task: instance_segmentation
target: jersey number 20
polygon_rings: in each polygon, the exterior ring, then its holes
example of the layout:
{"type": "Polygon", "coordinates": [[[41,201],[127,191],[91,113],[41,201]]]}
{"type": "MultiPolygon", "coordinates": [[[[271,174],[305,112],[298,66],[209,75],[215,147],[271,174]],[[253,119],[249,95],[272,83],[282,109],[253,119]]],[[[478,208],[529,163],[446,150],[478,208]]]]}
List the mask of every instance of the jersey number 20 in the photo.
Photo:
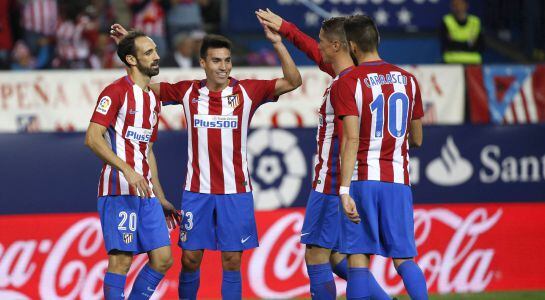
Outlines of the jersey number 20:
{"type": "MultiPolygon", "coordinates": [[[[404,138],[407,128],[407,123],[409,104],[409,100],[406,94],[401,92],[396,92],[391,94],[387,101],[388,105],[388,131],[391,136],[395,138],[404,138]]],[[[373,116],[376,121],[374,137],[379,138],[383,137],[384,117],[384,96],[381,92],[370,104],[370,109],[373,116]]]]}

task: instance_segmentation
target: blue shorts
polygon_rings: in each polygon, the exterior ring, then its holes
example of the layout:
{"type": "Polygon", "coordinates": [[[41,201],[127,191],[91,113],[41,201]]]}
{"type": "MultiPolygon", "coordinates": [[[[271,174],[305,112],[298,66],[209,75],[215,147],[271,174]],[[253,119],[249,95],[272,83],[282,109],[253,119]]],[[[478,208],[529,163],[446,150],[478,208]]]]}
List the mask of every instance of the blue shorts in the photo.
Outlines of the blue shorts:
{"type": "Polygon", "coordinates": [[[340,252],[350,254],[377,254],[385,257],[400,258],[416,257],[417,253],[414,238],[414,222],[413,217],[412,194],[409,186],[401,184],[376,181],[355,181],[351,183],[350,193],[356,204],[361,220],[359,224],[352,223],[343,213],[342,229],[340,241],[340,252]]]}
{"type": "Polygon", "coordinates": [[[301,243],[309,245],[314,245],[329,249],[338,249],[339,234],[341,227],[341,219],[339,202],[340,202],[338,195],[331,195],[325,194],[312,190],[307,203],[304,222],[301,232],[301,243]]]}
{"type": "Polygon", "coordinates": [[[182,198],[181,207],[183,219],[180,228],[180,239],[178,245],[185,250],[199,250],[203,249],[227,251],[241,251],[258,247],[258,238],[254,212],[253,196],[251,192],[246,193],[228,194],[207,194],[184,191],[182,198]]]}
{"type": "Polygon", "coordinates": [[[123,195],[121,196],[103,196],[98,198],[98,210],[100,217],[106,250],[109,252],[114,249],[129,252],[136,254],[150,251],[165,246],[170,246],[171,242],[164,214],[158,198],[150,198],[144,199],[137,196],[123,195]]]}

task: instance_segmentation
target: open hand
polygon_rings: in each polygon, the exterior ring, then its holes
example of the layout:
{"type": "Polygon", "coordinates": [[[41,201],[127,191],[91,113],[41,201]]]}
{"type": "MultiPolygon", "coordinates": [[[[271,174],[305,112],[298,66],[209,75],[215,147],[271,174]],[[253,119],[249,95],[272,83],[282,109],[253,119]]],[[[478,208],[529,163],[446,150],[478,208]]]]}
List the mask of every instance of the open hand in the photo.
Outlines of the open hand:
{"type": "Polygon", "coordinates": [[[279,31],[283,21],[283,19],[279,16],[275,14],[270,10],[268,8],[265,10],[259,9],[259,10],[255,12],[261,23],[265,25],[274,31],[278,32],[279,31]]]}
{"type": "Polygon", "coordinates": [[[361,221],[359,214],[358,214],[355,202],[349,194],[343,194],[342,196],[341,194],[342,207],[343,205],[343,210],[346,215],[350,220],[351,221],[357,224],[361,221]]]}
{"type": "Polygon", "coordinates": [[[129,185],[136,190],[139,197],[144,198],[149,198],[152,194],[151,188],[150,188],[146,179],[141,175],[136,172],[132,169],[129,169],[123,172],[123,173],[129,185]]]}
{"type": "Polygon", "coordinates": [[[259,23],[260,22],[263,27],[266,38],[273,44],[278,43],[282,41],[282,39],[279,33],[270,29],[267,25],[266,26],[258,16],[259,23]]]}
{"type": "Polygon", "coordinates": [[[181,220],[181,216],[172,203],[165,199],[159,199],[160,202],[164,212],[167,225],[169,229],[173,229],[177,227],[180,224],[181,220]]]}
{"type": "Polygon", "coordinates": [[[110,32],[110,36],[115,42],[117,46],[121,40],[125,36],[129,33],[128,32],[122,25],[116,23],[111,26],[110,32]]]}

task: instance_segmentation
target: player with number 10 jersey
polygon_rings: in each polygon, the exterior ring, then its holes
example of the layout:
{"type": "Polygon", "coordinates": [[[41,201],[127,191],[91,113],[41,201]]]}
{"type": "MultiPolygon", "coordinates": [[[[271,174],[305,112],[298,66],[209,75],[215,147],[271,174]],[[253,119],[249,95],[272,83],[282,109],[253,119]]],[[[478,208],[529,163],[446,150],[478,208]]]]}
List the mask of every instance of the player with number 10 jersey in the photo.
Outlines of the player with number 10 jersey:
{"type": "Polygon", "coordinates": [[[411,120],[419,119],[423,117],[422,101],[418,84],[414,76],[408,72],[392,64],[381,60],[361,64],[353,71],[343,77],[338,83],[337,93],[338,99],[353,99],[353,101],[339,101],[335,103],[336,114],[341,116],[350,115],[358,116],[360,121],[360,140],[355,169],[352,177],[353,181],[371,180],[398,183],[409,186],[409,154],[408,133],[411,120]]]}

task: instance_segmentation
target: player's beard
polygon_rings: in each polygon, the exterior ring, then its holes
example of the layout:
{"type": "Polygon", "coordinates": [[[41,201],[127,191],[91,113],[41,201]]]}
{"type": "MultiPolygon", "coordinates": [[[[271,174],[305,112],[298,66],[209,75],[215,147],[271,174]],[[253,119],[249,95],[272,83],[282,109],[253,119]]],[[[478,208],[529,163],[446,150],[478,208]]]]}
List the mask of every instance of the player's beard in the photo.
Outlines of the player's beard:
{"type": "Polygon", "coordinates": [[[159,73],[158,61],[155,61],[157,62],[153,62],[149,67],[143,66],[145,65],[140,64],[140,62],[137,63],[137,69],[143,74],[151,78],[152,77],[158,75],[159,73]],[[157,68],[153,68],[153,66],[157,66],[157,68]]]}

